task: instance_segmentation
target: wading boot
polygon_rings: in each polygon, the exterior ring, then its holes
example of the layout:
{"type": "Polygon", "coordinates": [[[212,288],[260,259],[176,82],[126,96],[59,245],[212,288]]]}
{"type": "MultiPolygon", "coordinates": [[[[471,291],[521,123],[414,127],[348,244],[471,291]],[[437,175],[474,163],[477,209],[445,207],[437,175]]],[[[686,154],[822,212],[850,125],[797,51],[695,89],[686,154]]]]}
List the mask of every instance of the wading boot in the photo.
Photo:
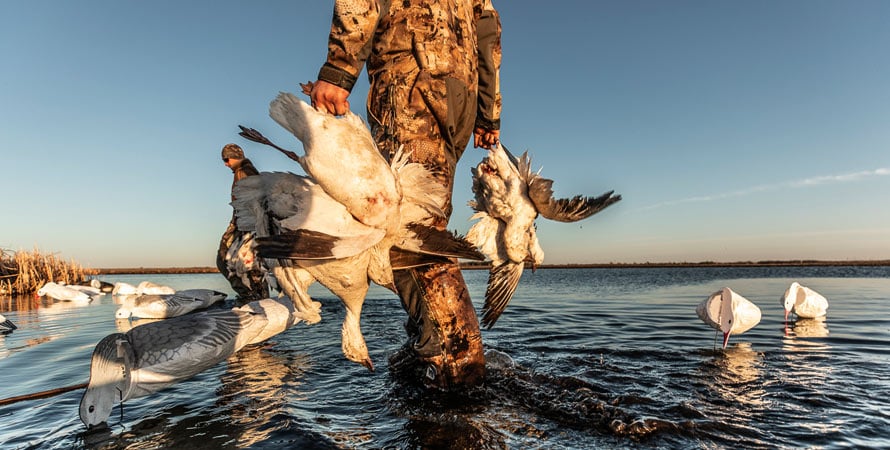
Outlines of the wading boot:
{"type": "Polygon", "coordinates": [[[474,386],[482,382],[485,374],[485,363],[481,335],[476,314],[459,267],[456,263],[439,264],[394,271],[393,275],[396,289],[409,318],[406,327],[409,337],[408,354],[397,357],[393,364],[403,366],[414,362],[414,374],[419,377],[425,386],[448,390],[474,386]]]}

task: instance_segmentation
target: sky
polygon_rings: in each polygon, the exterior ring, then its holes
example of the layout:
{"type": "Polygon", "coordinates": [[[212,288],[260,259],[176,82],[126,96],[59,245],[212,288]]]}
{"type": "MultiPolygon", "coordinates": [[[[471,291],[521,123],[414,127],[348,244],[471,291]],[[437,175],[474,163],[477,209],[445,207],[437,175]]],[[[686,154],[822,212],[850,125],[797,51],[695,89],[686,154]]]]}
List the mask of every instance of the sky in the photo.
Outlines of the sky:
{"type": "MultiPolygon", "coordinates": [[[[539,218],[537,224],[546,263],[615,263],[790,260],[890,259],[890,26],[890,2],[879,0],[694,1],[588,0],[548,2],[494,0],[502,18],[502,143],[516,154],[527,150],[541,175],[553,179],[556,196],[595,195],[614,189],[624,200],[579,223],[558,223],[539,218]]],[[[219,239],[231,216],[230,193],[232,174],[221,162],[220,150],[227,142],[239,143],[260,171],[302,171],[297,165],[273,149],[238,137],[238,124],[256,128],[279,145],[302,153],[302,144],[268,117],[268,103],[281,91],[299,93],[299,83],[314,80],[325,58],[333,2],[316,0],[243,2],[226,0],[127,2],[109,0],[3,2],[0,17],[0,144],[3,196],[0,212],[0,249],[49,252],[91,268],[214,266],[219,239]]],[[[471,170],[486,153],[469,146],[458,166],[450,228],[464,234],[470,225],[471,170]]],[[[364,117],[367,82],[364,72],[350,99],[353,111],[364,117]]]]}

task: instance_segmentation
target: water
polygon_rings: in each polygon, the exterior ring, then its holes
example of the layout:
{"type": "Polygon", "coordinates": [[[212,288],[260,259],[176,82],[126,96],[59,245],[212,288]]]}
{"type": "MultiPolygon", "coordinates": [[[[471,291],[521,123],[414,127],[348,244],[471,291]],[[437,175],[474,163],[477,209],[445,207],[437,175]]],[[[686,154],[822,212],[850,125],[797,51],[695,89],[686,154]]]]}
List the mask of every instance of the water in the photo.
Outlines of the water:
{"type": "MultiPolygon", "coordinates": [[[[107,428],[87,432],[76,414],[82,390],[0,406],[0,448],[484,448],[791,448],[890,447],[890,317],[890,267],[793,267],[777,268],[550,269],[524,274],[515,297],[494,328],[482,333],[490,358],[486,385],[463,395],[445,396],[424,392],[389,375],[386,359],[404,343],[403,312],[394,295],[381,288],[371,288],[361,322],[377,370],[374,374],[342,357],[339,342],[343,311],[337,299],[317,284],[310,293],[323,304],[322,323],[298,325],[260,345],[247,347],[227,361],[163,391],[129,401],[113,411],[107,428]],[[725,285],[756,303],[764,311],[761,324],[741,335],[731,337],[728,349],[720,350],[714,332],[696,318],[695,305],[725,285]],[[832,303],[825,322],[799,320],[785,333],[780,296],[793,280],[816,289],[832,303]]],[[[0,338],[0,399],[87,382],[92,349],[102,337],[127,328],[113,319],[116,306],[109,295],[82,307],[23,297],[0,299],[0,310],[20,328],[0,338]]],[[[145,279],[177,288],[211,288],[233,293],[219,274],[107,276],[102,279],[135,284],[145,279]]],[[[481,307],[487,271],[464,271],[473,298],[481,307]]]]}

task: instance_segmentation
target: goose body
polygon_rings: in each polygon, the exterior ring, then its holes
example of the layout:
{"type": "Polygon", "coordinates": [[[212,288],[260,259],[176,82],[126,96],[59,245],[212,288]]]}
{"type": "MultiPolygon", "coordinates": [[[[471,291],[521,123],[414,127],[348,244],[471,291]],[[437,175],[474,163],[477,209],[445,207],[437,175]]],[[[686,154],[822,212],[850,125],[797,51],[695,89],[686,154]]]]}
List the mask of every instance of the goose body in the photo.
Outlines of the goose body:
{"type": "Polygon", "coordinates": [[[115,283],[112,293],[114,295],[168,295],[175,294],[176,290],[171,287],[162,285],[147,281],[141,281],[138,285],[134,286],[128,283],[122,282],[115,283]]]}
{"type": "Polygon", "coordinates": [[[89,303],[92,299],[89,294],[73,288],[67,285],[64,285],[53,282],[47,282],[37,291],[37,295],[42,297],[47,296],[58,300],[85,303],[89,303]]]}
{"type": "Polygon", "coordinates": [[[370,282],[393,289],[391,250],[442,257],[484,258],[470,244],[447,231],[438,230],[428,225],[430,216],[443,216],[441,201],[448,193],[421,164],[409,163],[408,155],[398,152],[389,163],[380,155],[365,123],[352,113],[341,119],[322,113],[290,94],[282,93],[270,104],[270,115],[303,142],[306,156],[295,158],[310,176],[306,177],[288,173],[262,173],[235,183],[233,205],[239,230],[255,233],[256,252],[269,262],[279,286],[293,300],[297,310],[312,322],[320,320],[318,303],[312,301],[307,293],[308,286],[318,281],[341,299],[346,311],[342,332],[341,347],[346,358],[374,370],[360,327],[361,310],[370,282]]]}
{"type": "Polygon", "coordinates": [[[472,170],[474,199],[469,205],[477,212],[470,219],[476,220],[465,237],[492,261],[486,293],[482,321],[483,326],[492,327],[506,307],[514,293],[526,262],[530,262],[535,267],[543,262],[544,253],[537,236],[534,223],[539,215],[551,220],[566,222],[575,222],[588,217],[619,201],[621,197],[610,192],[597,197],[576,196],[569,199],[554,199],[552,188],[553,181],[532,172],[530,159],[527,152],[517,159],[499,144],[491,148],[485,158],[472,170]]]}
{"type": "Polygon", "coordinates": [[[822,317],[827,315],[828,303],[827,299],[817,292],[796,282],[792,282],[781,299],[785,313],[785,321],[787,321],[790,313],[794,313],[800,318],[810,319],[822,317]]]}
{"type": "Polygon", "coordinates": [[[116,319],[140,318],[145,319],[158,319],[175,317],[187,314],[198,309],[204,309],[218,302],[223,300],[227,297],[224,293],[208,289],[191,289],[178,291],[173,294],[159,295],[146,294],[129,296],[118,309],[115,314],[116,319]]]}
{"type": "Polygon", "coordinates": [[[1,314],[0,315],[0,334],[6,334],[11,332],[18,327],[10,320],[1,314]]]}
{"type": "Polygon", "coordinates": [[[703,322],[723,333],[723,342],[722,347],[726,348],[730,334],[742,334],[757,325],[761,319],[761,310],[755,304],[729,288],[725,287],[719,291],[715,292],[699,304],[696,309],[696,313],[703,322]]]}
{"type": "Polygon", "coordinates": [[[115,403],[147,395],[193,376],[221,362],[245,346],[261,342],[285,330],[300,320],[295,316],[292,301],[285,299],[262,299],[234,309],[205,311],[149,323],[135,327],[124,333],[114,333],[104,338],[96,345],[91,360],[89,384],[81,399],[79,414],[84,424],[90,427],[106,421],[115,403]]]}
{"type": "Polygon", "coordinates": [[[290,93],[281,92],[270,104],[270,116],[302,142],[305,154],[299,161],[306,173],[334,199],[343,205],[357,220],[366,225],[383,229],[398,222],[397,216],[401,194],[389,164],[379,152],[365,122],[350,110],[346,115],[339,117],[319,111],[290,93]]]}

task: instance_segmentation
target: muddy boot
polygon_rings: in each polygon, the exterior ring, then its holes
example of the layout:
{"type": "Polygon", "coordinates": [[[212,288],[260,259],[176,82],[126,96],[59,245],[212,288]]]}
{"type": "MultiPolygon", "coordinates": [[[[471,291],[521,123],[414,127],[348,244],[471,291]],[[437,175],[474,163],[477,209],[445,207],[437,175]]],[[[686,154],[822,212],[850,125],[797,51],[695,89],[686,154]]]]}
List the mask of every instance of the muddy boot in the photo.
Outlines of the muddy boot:
{"type": "Polygon", "coordinates": [[[481,336],[477,318],[458,264],[438,264],[423,267],[394,271],[395,284],[404,307],[409,316],[406,330],[409,335],[409,349],[393,361],[394,365],[406,366],[414,359],[415,371],[425,385],[447,390],[477,385],[483,380],[485,373],[485,364],[481,336]]]}

